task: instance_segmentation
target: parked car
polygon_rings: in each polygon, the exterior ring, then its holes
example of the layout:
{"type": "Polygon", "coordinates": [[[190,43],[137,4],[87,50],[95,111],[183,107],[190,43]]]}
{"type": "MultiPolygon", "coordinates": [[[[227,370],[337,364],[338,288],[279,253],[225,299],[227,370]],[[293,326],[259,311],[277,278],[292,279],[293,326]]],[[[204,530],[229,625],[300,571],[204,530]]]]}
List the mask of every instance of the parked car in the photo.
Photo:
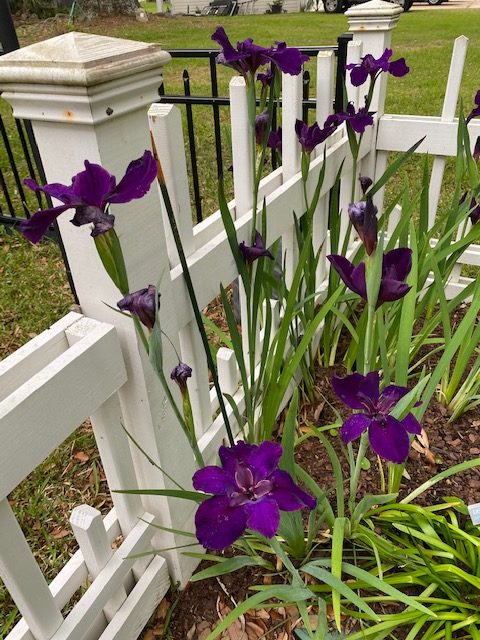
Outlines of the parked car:
{"type": "MultiPolygon", "coordinates": [[[[353,5],[362,4],[368,0],[323,0],[325,13],[341,13],[353,5]]],[[[411,7],[414,0],[388,0],[402,7],[404,11],[408,11],[411,7]]],[[[431,4],[438,4],[444,1],[442,0],[426,0],[431,4]]]]}

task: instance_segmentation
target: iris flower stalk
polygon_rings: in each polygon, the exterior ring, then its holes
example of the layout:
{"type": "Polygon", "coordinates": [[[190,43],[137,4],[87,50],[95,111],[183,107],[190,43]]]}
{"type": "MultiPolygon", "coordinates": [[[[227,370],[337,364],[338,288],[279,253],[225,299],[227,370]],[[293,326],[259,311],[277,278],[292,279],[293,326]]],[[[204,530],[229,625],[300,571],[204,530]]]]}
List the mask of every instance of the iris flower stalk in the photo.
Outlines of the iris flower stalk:
{"type": "MultiPolygon", "coordinates": [[[[376,308],[381,282],[383,253],[384,235],[382,230],[378,242],[370,255],[367,252],[365,261],[367,297],[367,321],[364,346],[364,376],[370,373],[372,358],[372,348],[375,325],[376,308]]],[[[364,459],[369,443],[368,438],[368,432],[365,431],[361,436],[354,467],[354,471],[350,479],[350,486],[349,505],[350,513],[352,513],[354,508],[363,459],[364,459]]],[[[349,443],[348,448],[350,456],[352,456],[352,448],[349,443]]],[[[380,307],[379,313],[383,313],[380,307]]]]}
{"type": "MultiPolygon", "coordinates": [[[[404,77],[409,71],[409,67],[407,66],[404,57],[393,61],[389,61],[393,54],[392,50],[387,48],[381,56],[376,60],[370,53],[361,58],[361,62],[346,65],[346,69],[350,71],[351,81],[354,86],[360,86],[369,80],[368,92],[365,98],[365,106],[364,111],[366,115],[371,113],[369,110],[371,105],[376,83],[382,73],[388,73],[396,77],[404,77]]],[[[358,162],[358,156],[364,129],[360,134],[357,141],[354,128],[347,119],[347,129],[349,133],[349,140],[353,158],[352,203],[355,199],[356,174],[358,162]]]]}
{"type": "Polygon", "coordinates": [[[151,140],[153,155],[156,161],[157,173],[157,180],[161,191],[170,225],[182,268],[184,280],[185,280],[195,319],[202,341],[208,365],[219,402],[220,410],[221,411],[230,445],[234,446],[234,439],[224,401],[223,394],[220,388],[216,366],[213,360],[209,344],[195,292],[185,254],[176,222],[174,213],[168,190],[166,185],[163,170],[158,155],[155,143],[152,135],[151,140]]]}
{"type": "MultiPolygon", "coordinates": [[[[122,312],[128,311],[134,322],[135,328],[149,358],[153,369],[159,380],[170,405],[189,443],[197,463],[200,468],[205,466],[204,461],[197,442],[193,425],[193,416],[186,414],[182,415],[170,389],[163,370],[163,356],[151,358],[151,353],[156,351],[161,354],[161,343],[156,350],[156,343],[161,342],[163,334],[176,352],[174,345],[165,333],[161,330],[158,319],[159,301],[160,295],[154,285],[150,285],[138,291],[127,294],[116,304],[122,312]],[[148,340],[141,325],[146,326],[149,336],[148,340]]],[[[177,366],[172,373],[173,380],[173,373],[177,371],[177,366]]]]}

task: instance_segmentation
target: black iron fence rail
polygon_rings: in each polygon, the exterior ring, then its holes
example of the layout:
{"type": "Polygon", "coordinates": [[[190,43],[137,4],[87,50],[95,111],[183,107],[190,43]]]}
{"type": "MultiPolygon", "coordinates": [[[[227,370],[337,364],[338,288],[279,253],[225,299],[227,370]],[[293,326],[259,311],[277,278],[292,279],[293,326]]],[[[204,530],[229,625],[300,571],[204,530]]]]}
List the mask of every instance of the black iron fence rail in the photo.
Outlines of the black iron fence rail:
{"type": "MultiPolygon", "coordinates": [[[[191,171],[192,187],[197,223],[203,219],[203,209],[197,158],[197,146],[195,133],[194,106],[211,107],[212,111],[215,142],[215,158],[218,178],[222,177],[224,170],[220,114],[220,108],[230,106],[230,97],[218,95],[218,82],[216,58],[218,54],[218,48],[210,49],[178,49],[168,50],[173,59],[208,59],[210,75],[211,95],[192,95],[191,76],[188,69],[184,69],[182,74],[183,86],[183,94],[172,94],[168,92],[168,86],[164,83],[160,88],[161,102],[185,106],[185,112],[191,171]]],[[[343,109],[344,102],[345,68],[347,57],[347,47],[352,38],[352,34],[346,33],[339,36],[336,45],[328,46],[304,46],[298,47],[301,52],[312,57],[323,51],[333,51],[337,58],[337,68],[335,86],[335,97],[332,109],[337,112],[343,109]]],[[[310,75],[309,71],[303,71],[303,120],[308,120],[308,110],[316,108],[316,100],[310,98],[310,75]]],[[[272,162],[275,169],[275,155],[272,155],[272,162]]],[[[281,99],[278,104],[281,105],[281,99]]]]}
{"type": "MultiPolygon", "coordinates": [[[[14,129],[11,121],[6,122],[0,115],[0,149],[4,149],[8,161],[0,171],[0,223],[8,226],[17,225],[22,219],[30,217],[29,209],[40,207],[51,206],[50,201],[39,194],[32,195],[23,185],[23,178],[26,171],[39,182],[45,182],[44,173],[30,122],[14,120],[14,129]]],[[[210,107],[213,115],[213,126],[215,145],[215,158],[217,177],[222,176],[225,169],[222,142],[221,109],[230,106],[229,97],[219,95],[219,85],[216,58],[218,54],[218,47],[209,49],[176,49],[168,51],[174,59],[204,59],[208,61],[210,80],[210,95],[193,95],[192,80],[189,70],[185,68],[182,74],[183,94],[176,95],[168,92],[168,87],[162,84],[159,90],[162,102],[184,106],[190,160],[192,187],[197,222],[203,220],[202,194],[197,157],[197,148],[195,122],[195,107],[210,107]]],[[[333,51],[337,58],[335,98],[332,108],[337,111],[343,107],[347,46],[353,35],[347,33],[340,36],[335,46],[299,46],[300,51],[312,57],[323,51],[333,51]]],[[[0,1],[0,55],[19,47],[7,2],[0,1]]],[[[303,72],[303,118],[307,121],[308,111],[315,108],[316,100],[310,98],[310,75],[308,71],[303,72]]],[[[55,225],[49,235],[57,241],[61,240],[55,225]]],[[[271,161],[275,169],[275,155],[271,161]]]]}
{"type": "MultiPolygon", "coordinates": [[[[10,193],[8,182],[0,167],[0,197],[2,191],[4,198],[0,198],[0,223],[7,228],[17,224],[23,219],[28,218],[30,214],[26,202],[26,197],[23,184],[23,178],[20,174],[19,166],[26,166],[30,176],[42,184],[46,184],[46,177],[30,121],[14,119],[15,130],[9,134],[13,137],[16,131],[22,152],[22,158],[18,158],[10,141],[9,135],[3,119],[0,114],[0,132],[1,136],[0,151],[4,148],[9,162],[8,167],[18,193],[17,197],[10,193]],[[22,204],[22,216],[17,209],[16,203],[20,199],[22,204]]],[[[0,0],[0,55],[19,49],[20,46],[7,0],[0,0]]],[[[79,302],[64,246],[56,222],[55,222],[48,234],[59,245],[68,281],[75,303],[79,302]]],[[[33,197],[38,208],[52,207],[51,198],[36,193],[33,197]]]]}

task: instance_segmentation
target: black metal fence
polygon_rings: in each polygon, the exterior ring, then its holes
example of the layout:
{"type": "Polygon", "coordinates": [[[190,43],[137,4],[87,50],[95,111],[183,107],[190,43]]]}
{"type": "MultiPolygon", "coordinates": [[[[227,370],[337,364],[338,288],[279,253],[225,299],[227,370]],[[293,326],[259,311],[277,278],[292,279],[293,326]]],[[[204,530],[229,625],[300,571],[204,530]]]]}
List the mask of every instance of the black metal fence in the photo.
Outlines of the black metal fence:
{"type": "MultiPolygon", "coordinates": [[[[44,184],[46,179],[42,163],[30,121],[14,119],[10,116],[7,123],[0,113],[0,158],[5,157],[8,161],[4,172],[0,165],[0,223],[9,228],[17,224],[23,219],[28,218],[30,214],[26,203],[28,199],[23,183],[25,167],[31,177],[44,184]]],[[[0,56],[20,47],[10,10],[8,0],[0,0],[0,56]]],[[[56,222],[47,234],[58,243],[65,267],[67,277],[75,302],[79,303],[63,243],[56,222]]],[[[43,208],[53,206],[50,198],[36,193],[33,197],[35,208],[43,208]]]]}
{"type": "MultiPolygon", "coordinates": [[[[27,172],[39,182],[45,182],[45,176],[30,122],[2,118],[0,113],[0,155],[3,159],[0,169],[0,223],[8,227],[17,224],[30,214],[28,210],[51,205],[39,194],[32,195],[23,185],[23,179],[27,172]]],[[[184,60],[201,59],[208,61],[210,85],[209,95],[194,95],[192,89],[192,77],[187,67],[182,72],[183,95],[169,93],[167,84],[160,87],[161,102],[184,106],[187,133],[193,197],[195,205],[195,213],[198,223],[203,219],[203,194],[199,175],[198,144],[196,133],[196,107],[210,107],[213,118],[214,152],[217,178],[224,173],[224,146],[229,142],[222,138],[221,109],[230,106],[229,97],[219,95],[219,83],[216,60],[219,48],[197,50],[185,49],[170,50],[171,58],[184,60]]],[[[312,57],[323,51],[333,51],[337,57],[335,100],[331,108],[337,111],[342,110],[347,47],[352,35],[347,33],[340,36],[334,46],[299,47],[302,52],[312,57]]],[[[19,47],[7,0],[0,0],[0,41],[2,45],[1,55],[19,47]]],[[[309,110],[315,108],[316,100],[310,98],[310,74],[306,70],[303,75],[303,118],[307,121],[309,110]]],[[[50,236],[60,243],[63,252],[57,228],[53,226],[50,236]]]]}
{"type": "MultiPolygon", "coordinates": [[[[211,90],[208,96],[192,95],[192,78],[189,70],[185,68],[182,73],[183,87],[183,94],[172,94],[168,92],[168,83],[164,83],[160,88],[161,103],[184,105],[190,161],[192,187],[197,223],[203,219],[202,191],[198,172],[196,131],[194,110],[194,106],[211,107],[212,112],[215,147],[215,159],[218,178],[222,177],[224,171],[223,146],[220,115],[220,107],[229,107],[230,103],[229,97],[219,95],[216,58],[218,54],[218,48],[213,49],[174,49],[169,51],[173,59],[203,59],[208,60],[211,90]]],[[[347,58],[347,47],[352,38],[352,34],[346,33],[339,36],[336,45],[328,46],[310,46],[298,47],[303,53],[313,57],[321,51],[333,51],[337,58],[337,66],[335,86],[335,97],[332,109],[337,112],[342,110],[344,101],[345,71],[345,66],[347,58]]],[[[316,100],[310,98],[310,75],[309,71],[303,71],[303,120],[308,120],[308,110],[316,108],[316,100]]],[[[273,162],[275,162],[275,155],[272,156],[273,162]]]]}

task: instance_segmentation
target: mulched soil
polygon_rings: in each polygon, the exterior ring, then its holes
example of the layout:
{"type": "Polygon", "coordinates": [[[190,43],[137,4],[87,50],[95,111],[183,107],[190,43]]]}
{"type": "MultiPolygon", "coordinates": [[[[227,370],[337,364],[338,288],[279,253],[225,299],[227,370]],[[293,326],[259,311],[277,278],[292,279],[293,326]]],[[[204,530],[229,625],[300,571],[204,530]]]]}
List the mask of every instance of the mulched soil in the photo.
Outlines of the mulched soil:
{"type": "MultiPolygon", "coordinates": [[[[165,602],[171,604],[178,598],[169,628],[171,640],[203,640],[227,613],[248,596],[250,585],[270,584],[271,576],[257,568],[245,568],[233,574],[189,584],[179,597],[170,593],[165,602]]],[[[429,446],[428,455],[412,448],[406,465],[410,479],[404,478],[400,489],[400,499],[437,473],[463,461],[480,455],[480,408],[466,413],[453,424],[448,422],[449,415],[443,406],[432,400],[423,420],[429,446]]],[[[220,637],[230,640],[256,640],[260,638],[283,640],[293,639],[292,630],[298,623],[298,613],[294,607],[251,611],[220,637]]],[[[317,368],[315,384],[320,400],[314,405],[304,405],[299,418],[299,429],[304,433],[308,431],[308,422],[320,426],[332,423],[336,419],[332,407],[345,415],[345,408],[332,391],[330,380],[334,372],[342,374],[341,368],[317,368]]],[[[467,503],[480,502],[480,474],[477,467],[445,480],[419,496],[415,503],[428,505],[441,502],[444,497],[453,496],[461,498],[467,503]]],[[[325,490],[333,487],[331,462],[326,452],[316,438],[312,437],[303,442],[297,450],[297,460],[325,490]]],[[[380,493],[377,457],[369,454],[371,468],[362,473],[358,494],[380,493]]],[[[165,613],[168,608],[164,602],[161,609],[156,613],[142,638],[148,640],[161,637],[165,629],[165,613]]],[[[340,437],[326,432],[346,471],[348,467],[340,437]]],[[[199,568],[205,568],[210,563],[202,563],[199,568]]]]}

